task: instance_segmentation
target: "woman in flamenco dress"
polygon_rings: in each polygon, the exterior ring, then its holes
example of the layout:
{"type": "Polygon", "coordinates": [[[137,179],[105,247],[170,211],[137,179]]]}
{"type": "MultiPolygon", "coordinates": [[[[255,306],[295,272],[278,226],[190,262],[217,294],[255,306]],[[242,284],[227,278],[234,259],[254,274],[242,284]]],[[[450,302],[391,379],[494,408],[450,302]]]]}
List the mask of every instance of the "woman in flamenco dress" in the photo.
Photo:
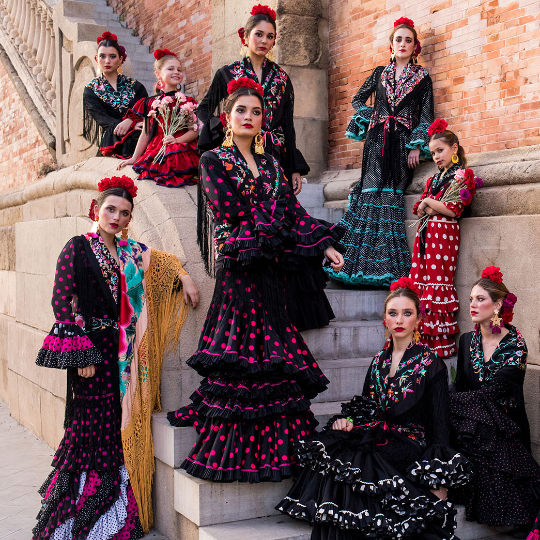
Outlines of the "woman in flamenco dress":
{"type": "Polygon", "coordinates": [[[139,101],[134,107],[134,112],[144,123],[143,130],[134,153],[130,159],[120,162],[118,170],[130,164],[138,175],[138,180],[154,180],[156,184],[168,187],[177,187],[196,184],[197,180],[199,157],[197,148],[198,124],[196,117],[192,127],[185,129],[181,129],[172,135],[165,135],[156,115],[152,116],[157,99],[169,98],[168,106],[171,111],[176,103],[189,106],[191,112],[196,109],[197,103],[194,99],[178,91],[183,79],[183,74],[180,62],[175,53],[167,49],[159,49],[154,52],[155,62],[154,66],[157,79],[156,95],[139,101]],[[156,159],[164,143],[167,146],[163,155],[158,161],[156,159]]]}
{"type": "Polygon", "coordinates": [[[527,360],[527,347],[522,334],[511,324],[516,296],[509,291],[503,281],[503,275],[498,267],[487,267],[472,288],[470,298],[470,311],[475,330],[462,335],[459,342],[457,371],[454,389],[450,396],[451,421],[455,446],[474,464],[475,476],[469,485],[451,494],[453,500],[466,504],[466,519],[489,525],[513,525],[515,538],[525,538],[540,508],[540,467],[532,456],[529,425],[525,408],[523,389],[527,360]]]}
{"type": "Polygon", "coordinates": [[[228,123],[227,134],[222,146],[202,155],[200,169],[200,183],[214,218],[217,266],[216,286],[197,350],[187,363],[205,378],[191,397],[191,404],[167,415],[173,426],[193,425],[199,434],[196,443],[181,466],[191,475],[215,481],[279,481],[291,475],[293,458],[292,443],[313,431],[317,423],[310,408],[310,399],[326,389],[328,382],[310,353],[303,339],[290,320],[284,298],[284,270],[291,265],[321,264],[318,255],[323,252],[337,269],[343,264],[343,258],[336,250],[341,232],[337,226],[311,218],[297,201],[276,159],[263,151],[261,131],[264,115],[262,88],[250,78],[240,78],[229,83],[230,96],[225,105],[228,123]]]}
{"type": "Polygon", "coordinates": [[[347,284],[387,287],[396,279],[409,274],[410,258],[405,229],[404,192],[412,180],[414,168],[418,166],[420,157],[431,158],[428,146],[428,129],[434,118],[432,81],[426,70],[415,62],[421,48],[413,21],[403,17],[395,21],[390,38],[392,57],[390,64],[377,67],[358,91],[352,102],[356,112],[348,126],[345,136],[358,141],[365,139],[360,180],[350,193],[348,210],[340,222],[348,231],[342,240],[347,249],[344,268],[339,272],[327,269],[328,276],[347,284]],[[372,108],[366,104],[373,92],[376,97],[372,108]]]}
{"type": "Polygon", "coordinates": [[[96,143],[100,133],[99,149],[103,156],[113,156],[124,159],[132,156],[136,146],[143,124],[140,118],[132,111],[132,107],[140,100],[147,97],[147,91],[141,83],[120,73],[121,66],[127,57],[124,47],[120,46],[116,35],[109,32],[105,32],[97,38],[98,50],[95,59],[101,71],[101,75],[95,78],[86,85],[83,95],[83,104],[84,116],[83,137],[91,143],[96,143]]]}
{"type": "Polygon", "coordinates": [[[476,178],[472,170],[466,168],[467,162],[464,151],[455,133],[448,129],[448,123],[442,119],[436,119],[429,129],[429,148],[439,169],[438,173],[427,180],[425,189],[412,210],[420,219],[427,214],[427,224],[419,226],[415,238],[410,275],[422,292],[421,297],[426,313],[422,321],[420,330],[423,340],[437,354],[442,357],[449,357],[456,354],[455,336],[459,333],[459,327],[456,319],[459,303],[455,282],[460,243],[460,228],[458,220],[467,206],[472,202],[475,192],[477,180],[480,187],[482,181],[476,178]],[[455,202],[442,200],[456,179],[469,183],[468,198],[455,202]]]}
{"type": "Polygon", "coordinates": [[[197,288],[176,257],[147,247],[127,237],[127,226],[132,216],[133,202],[137,189],[129,177],[104,178],[99,184],[100,196],[91,205],[90,214],[95,220],[93,232],[74,237],[67,242],[58,259],[52,302],[56,322],[43,344],[36,361],[39,366],[67,370],[65,434],[53,458],[53,470],[39,491],[44,499],[33,534],[33,540],[53,538],[57,540],[130,540],[140,538],[151,528],[153,521],[151,493],[154,465],[151,414],[160,407],[160,382],[163,351],[167,341],[176,341],[188,311],[188,300],[196,307],[199,296],[197,288]],[[115,237],[122,230],[122,240],[115,237]]]}
{"type": "MultiPolygon", "coordinates": [[[[270,8],[259,4],[253,8],[245,27],[238,29],[243,48],[247,52],[242,60],[224,66],[217,71],[208,92],[199,105],[196,114],[204,124],[199,139],[199,149],[209,150],[220,146],[224,136],[222,121],[219,115],[220,107],[227,96],[227,85],[231,81],[245,76],[262,85],[264,96],[264,116],[261,134],[266,153],[276,158],[292,188],[295,195],[299,194],[302,188],[302,176],[308,174],[310,169],[301,153],[297,148],[294,124],[294,91],[290,78],[282,68],[268,58],[276,41],[276,12],[270,8]]],[[[324,291],[328,279],[321,265],[305,268],[301,273],[295,271],[287,273],[285,284],[289,308],[289,316],[298,330],[302,331],[326,326],[335,316],[324,291]]],[[[207,246],[206,255],[211,253],[211,246],[207,246]]]]}
{"type": "Polygon", "coordinates": [[[363,393],[342,407],[342,415],[332,418],[323,432],[300,440],[296,447],[296,459],[303,469],[287,496],[275,508],[296,519],[304,520],[313,524],[312,540],[356,540],[362,538],[392,539],[409,538],[430,540],[454,538],[456,509],[447,501],[447,488],[467,481],[470,474],[469,462],[449,447],[448,373],[445,364],[419,338],[418,326],[421,318],[421,303],[413,281],[405,277],[391,285],[391,291],[386,300],[384,323],[391,336],[382,351],[375,356],[366,376],[363,393]]]}

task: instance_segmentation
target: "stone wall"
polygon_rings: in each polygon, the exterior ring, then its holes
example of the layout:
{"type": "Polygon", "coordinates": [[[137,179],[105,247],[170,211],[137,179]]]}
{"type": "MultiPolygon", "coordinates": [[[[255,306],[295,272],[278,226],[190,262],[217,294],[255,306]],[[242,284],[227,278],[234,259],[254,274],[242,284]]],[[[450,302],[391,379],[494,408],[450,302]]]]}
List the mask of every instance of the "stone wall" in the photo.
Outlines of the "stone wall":
{"type": "Polygon", "coordinates": [[[3,120],[0,126],[0,164],[0,190],[20,186],[36,180],[55,167],[54,160],[18,93],[3,64],[0,62],[0,108],[2,112],[3,120]]]}
{"type": "Polygon", "coordinates": [[[404,4],[395,0],[331,0],[329,44],[330,65],[329,74],[329,164],[332,169],[360,168],[362,144],[345,139],[345,128],[353,113],[351,101],[355,93],[374,68],[389,62],[389,35],[397,18],[404,15],[414,20],[423,48],[419,61],[428,69],[434,83],[436,116],[446,118],[469,154],[540,144],[540,64],[538,4],[537,0],[443,1],[422,0],[404,4]]]}
{"type": "Polygon", "coordinates": [[[173,2],[166,0],[108,0],[108,4],[113,8],[115,12],[121,15],[129,27],[133,28],[144,44],[149,45],[151,50],[165,47],[170,49],[177,54],[184,68],[186,75],[186,91],[197,99],[202,99],[211,82],[212,44],[212,2],[208,0],[182,0],[173,2]]]}

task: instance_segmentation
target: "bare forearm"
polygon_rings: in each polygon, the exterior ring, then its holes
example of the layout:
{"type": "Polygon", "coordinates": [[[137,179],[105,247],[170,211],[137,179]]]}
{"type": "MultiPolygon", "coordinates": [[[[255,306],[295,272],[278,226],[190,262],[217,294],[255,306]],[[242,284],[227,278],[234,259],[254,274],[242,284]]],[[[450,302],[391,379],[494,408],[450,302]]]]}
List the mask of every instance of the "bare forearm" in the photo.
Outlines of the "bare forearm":
{"type": "Polygon", "coordinates": [[[179,143],[188,143],[194,141],[198,136],[198,132],[191,130],[179,137],[176,137],[176,141],[179,143]]]}
{"type": "Polygon", "coordinates": [[[443,202],[428,198],[424,200],[426,206],[428,206],[436,212],[441,215],[449,217],[456,217],[456,213],[445,206],[443,202]]]}

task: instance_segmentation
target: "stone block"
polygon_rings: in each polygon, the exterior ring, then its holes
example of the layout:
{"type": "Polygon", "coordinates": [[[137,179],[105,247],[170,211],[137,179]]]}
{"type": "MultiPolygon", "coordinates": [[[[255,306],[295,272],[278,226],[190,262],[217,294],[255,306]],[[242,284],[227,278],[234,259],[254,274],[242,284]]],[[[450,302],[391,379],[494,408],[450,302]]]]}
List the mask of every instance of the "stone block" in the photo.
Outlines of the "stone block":
{"type": "Polygon", "coordinates": [[[18,383],[19,417],[17,422],[29,429],[39,438],[43,439],[41,424],[41,399],[44,391],[38,386],[23,377],[18,376],[18,383]]]}
{"type": "Polygon", "coordinates": [[[327,221],[331,223],[338,223],[344,215],[344,209],[340,208],[314,207],[307,207],[303,206],[309,215],[317,219],[327,221]]]}
{"type": "Polygon", "coordinates": [[[279,56],[280,64],[291,66],[308,66],[316,62],[320,53],[321,44],[318,33],[318,19],[310,14],[301,15],[288,13],[281,16],[279,22],[279,56]]]}
{"type": "Polygon", "coordinates": [[[40,403],[41,407],[41,437],[52,449],[56,450],[64,435],[64,427],[63,427],[65,411],[65,400],[58,397],[45,390],[40,389],[41,399],[40,403]]]}
{"type": "Polygon", "coordinates": [[[10,408],[10,414],[16,421],[20,423],[20,417],[19,394],[19,375],[12,371],[8,368],[7,374],[8,386],[8,398],[7,402],[10,408]]]}
{"type": "Polygon", "coordinates": [[[277,12],[281,19],[284,15],[295,15],[315,17],[321,16],[322,12],[322,7],[321,0],[296,0],[294,3],[287,0],[278,0],[277,5],[277,12]]]}
{"type": "Polygon", "coordinates": [[[165,192],[156,193],[160,201],[167,216],[172,218],[179,217],[191,218],[195,220],[197,216],[197,186],[189,186],[184,188],[176,190],[172,190],[173,192],[169,189],[165,192]]]}
{"type": "Polygon", "coordinates": [[[316,397],[312,402],[332,402],[337,401],[342,402],[349,401],[353,397],[362,393],[365,376],[373,358],[369,357],[370,358],[321,360],[319,366],[330,382],[327,390],[316,397]]]}
{"type": "Polygon", "coordinates": [[[292,484],[292,480],[288,479],[281,482],[270,482],[257,484],[235,483],[215,483],[190,476],[185,471],[178,469],[174,471],[174,506],[177,511],[198,526],[204,526],[256,518],[277,514],[274,506],[288,491],[292,484]]]}
{"type": "Polygon", "coordinates": [[[328,122],[323,120],[311,118],[295,117],[295,125],[297,140],[297,145],[311,169],[310,174],[315,177],[319,175],[326,169],[327,165],[328,126],[328,122]]]}
{"type": "Polygon", "coordinates": [[[0,314],[4,314],[13,317],[15,316],[16,306],[16,271],[0,270],[0,290],[2,293],[0,296],[0,314]]]}
{"type": "MultiPolygon", "coordinates": [[[[177,223],[170,218],[156,226],[157,232],[159,233],[163,247],[167,251],[175,255],[181,260],[187,259],[184,245],[185,244],[183,231],[177,229],[177,223]]],[[[194,223],[193,218],[182,218],[183,223],[188,220],[192,223],[194,223]]]]}
{"type": "Polygon", "coordinates": [[[171,426],[166,417],[166,412],[154,413],[152,417],[152,430],[154,442],[154,454],[156,458],[168,466],[174,469],[178,469],[192,448],[197,438],[197,433],[193,427],[185,427],[181,428],[171,426]]]}
{"type": "Polygon", "coordinates": [[[295,92],[294,113],[296,118],[300,117],[313,118],[328,121],[328,108],[321,105],[327,103],[328,97],[328,78],[327,71],[312,66],[308,67],[290,66],[284,65],[283,67],[287,72],[294,86],[295,92]]]}
{"type": "Polygon", "coordinates": [[[304,208],[311,207],[318,207],[324,205],[324,200],[323,185],[315,183],[304,182],[301,193],[297,197],[299,202],[304,208]]]}
{"type": "Polygon", "coordinates": [[[49,332],[55,319],[51,305],[51,300],[50,296],[52,291],[53,279],[49,276],[36,274],[18,273],[16,282],[17,296],[17,301],[16,312],[17,320],[39,329],[49,332]]]}
{"type": "Polygon", "coordinates": [[[0,271],[8,271],[15,270],[16,251],[15,246],[15,230],[13,226],[6,226],[4,227],[0,227],[0,271]]]}
{"type": "Polygon", "coordinates": [[[526,373],[524,387],[524,392],[527,415],[529,422],[531,434],[531,440],[535,457],[538,460],[540,456],[540,366],[529,364],[526,373]]]}
{"type": "Polygon", "coordinates": [[[307,331],[302,333],[305,341],[315,359],[320,360],[324,359],[339,358],[371,357],[382,349],[384,342],[384,328],[379,321],[373,322],[337,321],[321,329],[307,331]]]}
{"type": "Polygon", "coordinates": [[[22,220],[23,208],[22,204],[15,206],[8,206],[0,209],[0,226],[4,227],[11,226],[18,222],[22,220]]]}
{"type": "Polygon", "coordinates": [[[387,291],[381,290],[364,290],[342,289],[327,289],[326,294],[336,316],[336,320],[343,321],[376,320],[382,319],[384,308],[384,302],[387,295],[387,291]]]}
{"type": "Polygon", "coordinates": [[[327,206],[329,201],[332,202],[338,202],[347,201],[351,191],[356,184],[360,179],[360,170],[349,170],[347,171],[341,171],[334,174],[330,172],[324,174],[321,179],[321,182],[326,184],[324,188],[324,193],[326,202],[325,206],[327,206]]]}

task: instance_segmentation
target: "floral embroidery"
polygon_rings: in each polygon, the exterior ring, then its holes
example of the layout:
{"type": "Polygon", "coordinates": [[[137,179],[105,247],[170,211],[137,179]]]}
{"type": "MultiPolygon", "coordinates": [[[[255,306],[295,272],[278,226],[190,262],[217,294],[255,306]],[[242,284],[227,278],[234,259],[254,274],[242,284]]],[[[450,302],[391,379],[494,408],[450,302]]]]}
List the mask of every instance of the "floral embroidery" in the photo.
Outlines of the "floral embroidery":
{"type": "Polygon", "coordinates": [[[370,386],[370,396],[377,401],[383,410],[388,409],[393,404],[403,400],[410,394],[414,393],[415,389],[421,378],[425,376],[428,366],[433,362],[433,356],[428,346],[423,344],[417,344],[413,342],[409,346],[405,354],[397,369],[394,377],[390,379],[388,375],[392,360],[392,354],[388,352],[388,348],[383,349],[374,359],[372,364],[370,386]],[[421,347],[420,353],[410,356],[407,352],[414,347],[421,347]]]}
{"type": "Polygon", "coordinates": [[[94,79],[87,84],[86,87],[91,89],[103,102],[120,111],[128,108],[135,95],[135,80],[119,73],[117,81],[117,90],[114,89],[103,75],[94,79]]]}
{"type": "Polygon", "coordinates": [[[459,162],[458,164],[453,164],[446,172],[440,171],[434,176],[432,178],[429,189],[429,194],[434,195],[438,194],[442,187],[446,188],[445,184],[449,185],[454,176],[455,172],[460,168],[459,162]]]}
{"type": "Polygon", "coordinates": [[[521,333],[515,327],[509,326],[510,333],[501,340],[490,358],[486,363],[484,357],[481,334],[473,333],[470,348],[470,356],[473,369],[480,381],[488,382],[492,380],[498,370],[506,366],[515,366],[522,370],[526,370],[527,349],[525,341],[521,333]]]}
{"type": "Polygon", "coordinates": [[[85,236],[89,242],[92,249],[101,269],[103,277],[109,287],[115,301],[118,302],[119,288],[119,267],[116,261],[105,245],[104,241],[99,235],[90,233],[85,236]]]}
{"type": "Polygon", "coordinates": [[[381,82],[386,91],[388,102],[393,108],[397,107],[402,100],[428,75],[427,71],[421,66],[409,63],[402,72],[398,80],[395,80],[396,66],[394,62],[386,66],[381,75],[381,82]]]}

